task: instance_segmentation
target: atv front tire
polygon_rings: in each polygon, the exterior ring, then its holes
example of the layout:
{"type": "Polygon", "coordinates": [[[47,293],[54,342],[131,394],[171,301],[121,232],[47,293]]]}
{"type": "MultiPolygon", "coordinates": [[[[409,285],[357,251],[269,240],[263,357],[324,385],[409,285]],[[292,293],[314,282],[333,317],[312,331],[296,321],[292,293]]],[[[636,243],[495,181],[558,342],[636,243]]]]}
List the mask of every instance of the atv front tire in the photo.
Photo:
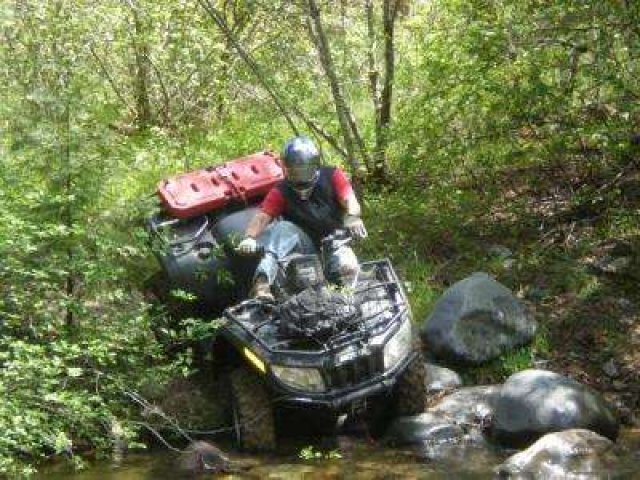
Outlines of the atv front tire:
{"type": "Polygon", "coordinates": [[[418,353],[408,366],[399,379],[396,385],[394,395],[394,412],[396,416],[407,416],[416,415],[424,412],[426,400],[426,388],[425,384],[426,370],[424,361],[419,342],[414,341],[414,350],[418,353]]]}
{"type": "Polygon", "coordinates": [[[273,406],[269,395],[263,382],[255,372],[246,367],[239,367],[229,374],[234,431],[239,447],[249,451],[270,451],[275,449],[276,441],[273,406]]]}

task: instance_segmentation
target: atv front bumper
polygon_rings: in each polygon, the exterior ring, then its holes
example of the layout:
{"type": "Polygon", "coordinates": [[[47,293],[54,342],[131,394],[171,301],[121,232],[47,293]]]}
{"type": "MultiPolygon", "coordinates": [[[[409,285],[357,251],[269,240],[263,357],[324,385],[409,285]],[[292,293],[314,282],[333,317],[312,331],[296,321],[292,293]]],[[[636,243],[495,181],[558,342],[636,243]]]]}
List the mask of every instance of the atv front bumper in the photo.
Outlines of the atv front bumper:
{"type": "Polygon", "coordinates": [[[400,377],[412,361],[418,356],[418,352],[412,352],[394,368],[371,379],[346,388],[320,393],[303,393],[285,387],[279,382],[273,380],[269,382],[274,394],[274,399],[279,405],[296,408],[315,408],[328,409],[336,411],[349,411],[356,404],[361,404],[368,398],[389,395],[400,377]]]}

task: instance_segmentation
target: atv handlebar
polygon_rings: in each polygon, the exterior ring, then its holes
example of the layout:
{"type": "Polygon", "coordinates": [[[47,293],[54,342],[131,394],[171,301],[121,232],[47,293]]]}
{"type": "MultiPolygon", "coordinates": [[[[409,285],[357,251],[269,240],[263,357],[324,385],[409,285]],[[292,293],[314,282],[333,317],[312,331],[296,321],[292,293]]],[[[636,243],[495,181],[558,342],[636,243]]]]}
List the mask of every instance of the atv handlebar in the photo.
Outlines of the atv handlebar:
{"type": "MultiPolygon", "coordinates": [[[[323,254],[327,251],[336,250],[341,247],[350,244],[354,238],[347,229],[336,229],[333,233],[323,237],[320,241],[320,247],[323,254]]],[[[274,253],[269,250],[263,245],[258,245],[254,253],[247,256],[257,257],[261,258],[268,253],[274,253]]],[[[236,247],[236,252],[240,253],[237,249],[236,247]]]]}
{"type": "Polygon", "coordinates": [[[324,252],[327,248],[330,252],[332,250],[336,250],[341,247],[350,244],[354,238],[351,234],[347,229],[336,229],[332,234],[328,235],[321,239],[320,244],[321,248],[324,252]]]}

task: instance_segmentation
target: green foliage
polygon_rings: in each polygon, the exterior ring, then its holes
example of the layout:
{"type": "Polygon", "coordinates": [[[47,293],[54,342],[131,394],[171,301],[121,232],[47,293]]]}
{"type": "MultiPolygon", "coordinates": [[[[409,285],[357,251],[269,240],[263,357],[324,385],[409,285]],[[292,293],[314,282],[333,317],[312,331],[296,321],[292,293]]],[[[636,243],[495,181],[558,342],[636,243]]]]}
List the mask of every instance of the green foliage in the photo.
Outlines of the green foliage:
{"type": "MultiPolygon", "coordinates": [[[[111,339],[94,338],[73,343],[61,340],[53,341],[46,345],[40,345],[3,336],[2,340],[5,345],[0,355],[4,367],[0,371],[0,385],[5,401],[0,409],[0,423],[4,433],[0,442],[0,466],[4,473],[20,473],[24,467],[22,461],[30,457],[43,458],[58,454],[73,455],[89,448],[97,448],[103,452],[110,451],[114,439],[110,435],[110,427],[113,422],[131,415],[122,399],[125,389],[135,389],[150,381],[165,382],[169,371],[151,367],[151,361],[160,352],[143,346],[148,343],[148,337],[135,338],[122,334],[111,339]]],[[[127,435],[131,438],[132,426],[125,424],[127,435]]]]}
{"type": "Polygon", "coordinates": [[[412,175],[426,169],[436,174],[446,171],[471,176],[504,164],[513,166],[527,159],[544,159],[572,148],[617,148],[634,128],[638,113],[637,106],[628,100],[638,94],[630,75],[638,68],[637,29],[631,26],[639,14],[637,6],[626,3],[549,2],[543,5],[530,0],[509,6],[499,3],[443,1],[426,4],[424,14],[438,21],[428,26],[413,24],[406,40],[413,43],[411,60],[400,65],[399,80],[402,88],[413,93],[399,99],[396,129],[402,151],[423,161],[403,161],[401,168],[412,175]]]}
{"type": "Polygon", "coordinates": [[[184,320],[181,322],[186,331],[187,337],[194,340],[202,340],[211,338],[224,323],[224,319],[217,319],[209,321],[204,321],[200,319],[189,318],[184,320]]]}
{"type": "Polygon", "coordinates": [[[298,455],[299,458],[306,461],[322,460],[326,460],[341,459],[342,455],[336,450],[333,450],[324,452],[320,450],[317,450],[314,446],[310,445],[305,447],[301,449],[298,455]]]}

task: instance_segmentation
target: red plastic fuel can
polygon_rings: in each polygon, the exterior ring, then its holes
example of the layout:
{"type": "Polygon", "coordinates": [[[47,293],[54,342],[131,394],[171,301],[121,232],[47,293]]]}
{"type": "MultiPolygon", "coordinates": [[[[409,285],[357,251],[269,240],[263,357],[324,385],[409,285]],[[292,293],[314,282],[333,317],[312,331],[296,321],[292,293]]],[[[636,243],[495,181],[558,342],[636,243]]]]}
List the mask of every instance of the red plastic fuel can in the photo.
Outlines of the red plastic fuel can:
{"type": "Polygon", "coordinates": [[[157,191],[164,206],[168,213],[176,218],[188,218],[204,214],[224,207],[232,201],[248,201],[264,195],[279,181],[284,179],[284,171],[280,160],[274,152],[260,152],[248,156],[239,158],[214,167],[209,167],[179,175],[162,181],[158,184],[157,191]]]}

